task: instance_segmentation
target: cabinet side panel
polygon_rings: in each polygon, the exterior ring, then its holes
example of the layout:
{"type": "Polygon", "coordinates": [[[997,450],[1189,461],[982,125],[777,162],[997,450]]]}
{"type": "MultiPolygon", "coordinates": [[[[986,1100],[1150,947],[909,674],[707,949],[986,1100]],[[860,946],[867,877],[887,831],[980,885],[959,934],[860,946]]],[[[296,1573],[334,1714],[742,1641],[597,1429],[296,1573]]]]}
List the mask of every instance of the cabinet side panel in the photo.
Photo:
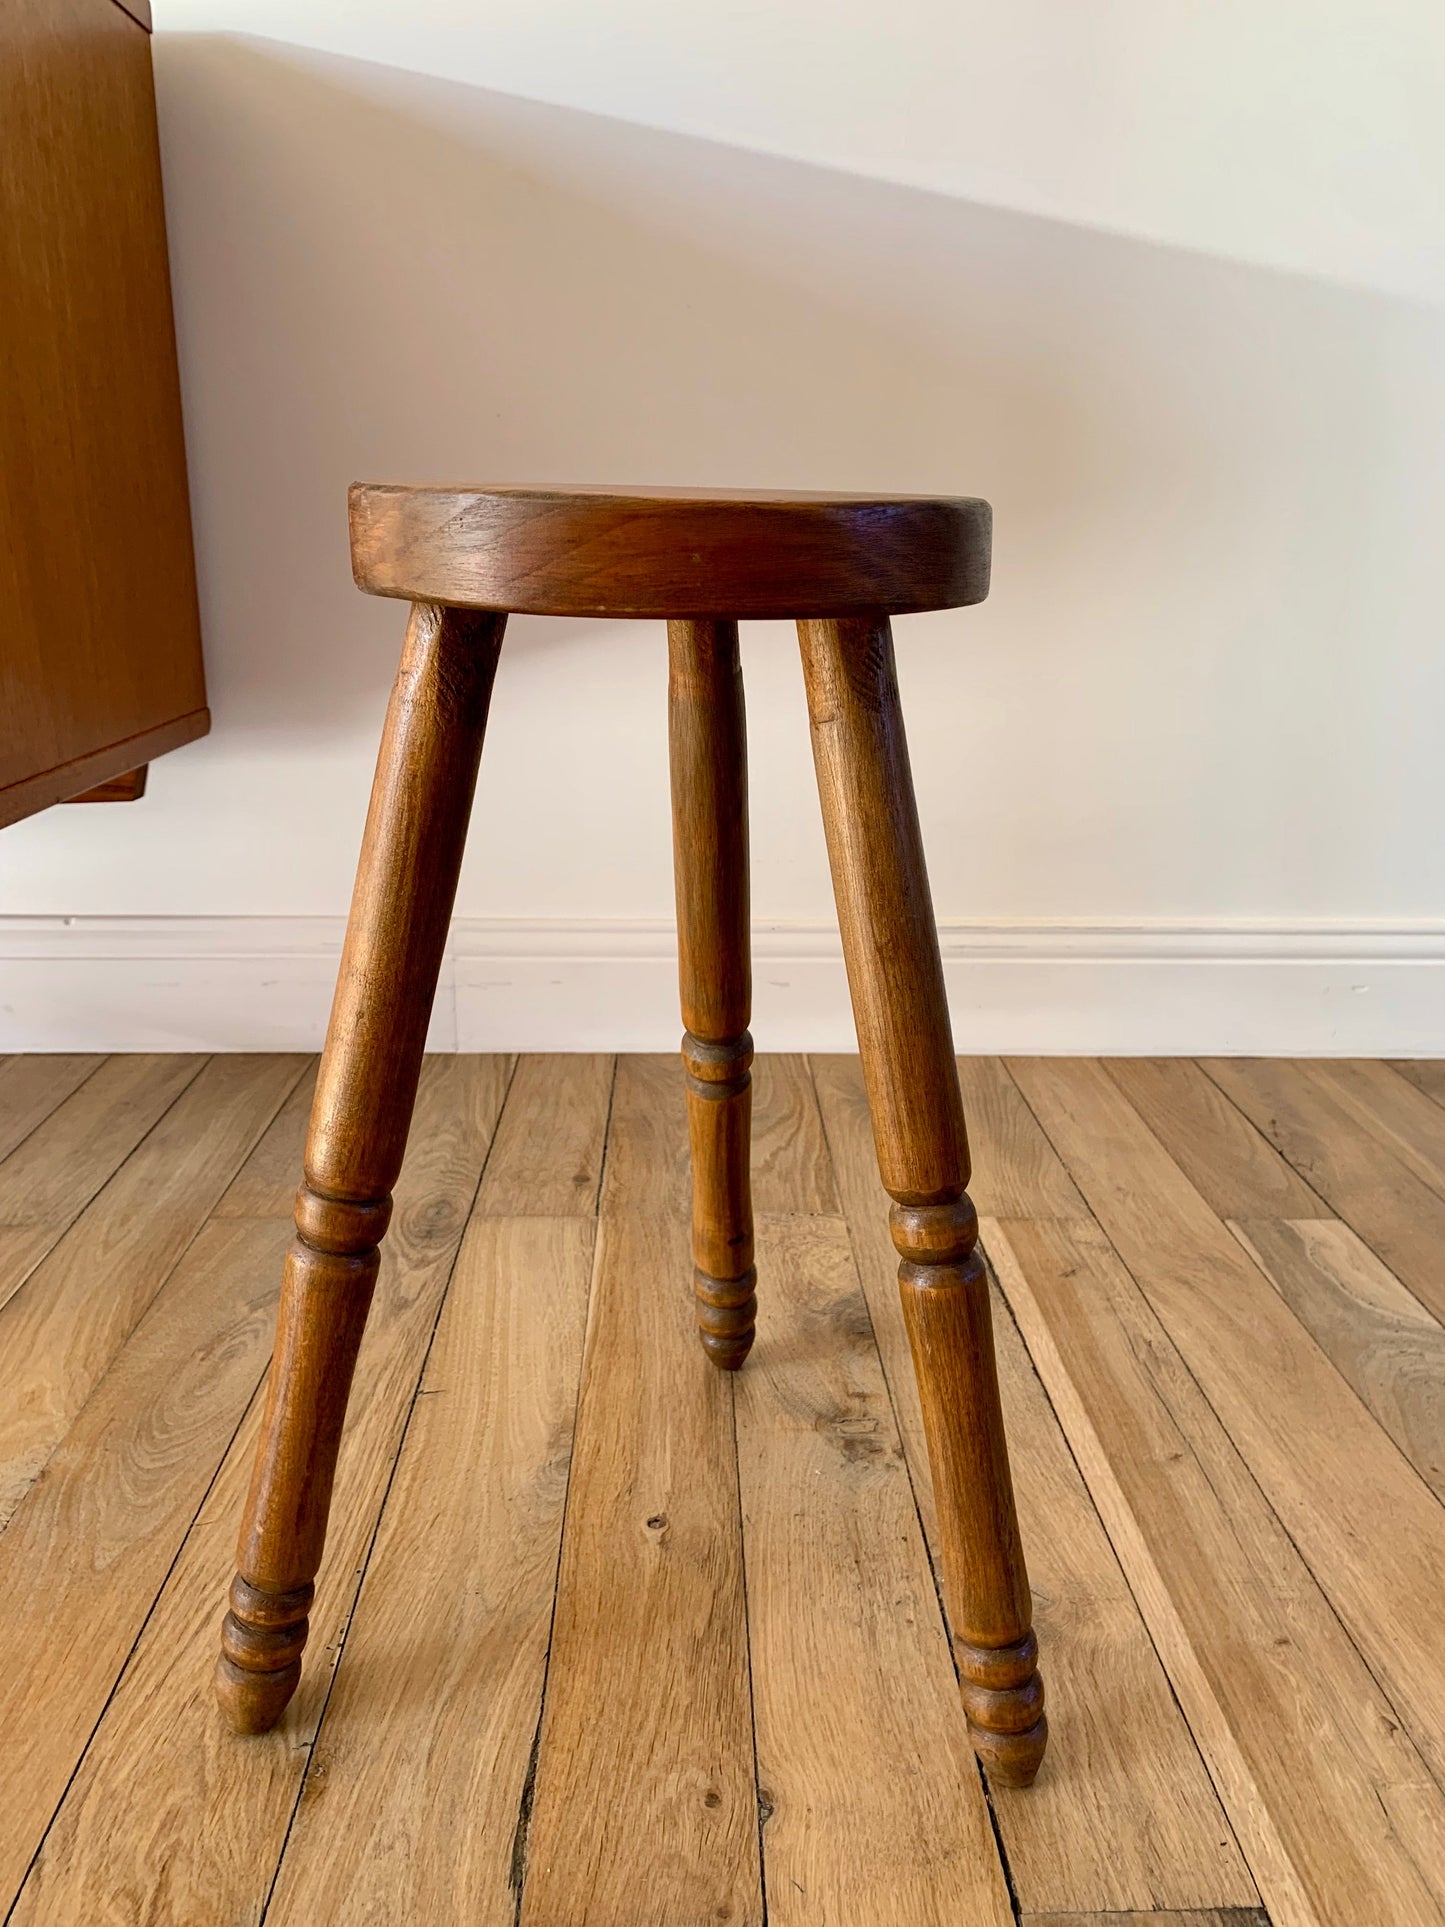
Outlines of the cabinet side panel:
{"type": "Polygon", "coordinates": [[[0,10],[0,170],[4,179],[4,219],[0,221],[0,336],[6,364],[0,399],[0,790],[205,708],[205,701],[148,34],[112,0],[15,0],[0,10]]]}

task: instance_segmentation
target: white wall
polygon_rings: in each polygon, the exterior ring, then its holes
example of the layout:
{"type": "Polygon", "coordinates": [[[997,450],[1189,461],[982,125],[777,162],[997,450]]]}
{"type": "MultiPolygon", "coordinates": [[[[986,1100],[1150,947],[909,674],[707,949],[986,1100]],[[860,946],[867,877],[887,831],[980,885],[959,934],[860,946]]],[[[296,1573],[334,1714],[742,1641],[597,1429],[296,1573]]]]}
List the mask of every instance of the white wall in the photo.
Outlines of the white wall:
{"type": "MultiPolygon", "coordinates": [[[[978,0],[783,0],[703,7],[662,0],[412,0],[157,0],[156,58],[214,735],[156,764],[142,805],[44,814],[0,837],[0,1046],[304,1040],[318,1028],[403,611],[356,595],[346,566],[344,488],[353,478],[607,480],[979,492],[996,506],[994,593],[982,608],[899,623],[900,670],[961,1044],[981,1048],[1445,1050],[1445,652],[1443,648],[1445,23],[1428,0],[981,5],[978,0]]],[[[653,627],[516,621],[499,676],[439,1042],[671,1042],[663,635],[653,627]]],[[[784,629],[745,631],[754,796],[755,912],[773,930],[758,992],[760,1044],[846,1041],[795,651],[784,629]]]]}

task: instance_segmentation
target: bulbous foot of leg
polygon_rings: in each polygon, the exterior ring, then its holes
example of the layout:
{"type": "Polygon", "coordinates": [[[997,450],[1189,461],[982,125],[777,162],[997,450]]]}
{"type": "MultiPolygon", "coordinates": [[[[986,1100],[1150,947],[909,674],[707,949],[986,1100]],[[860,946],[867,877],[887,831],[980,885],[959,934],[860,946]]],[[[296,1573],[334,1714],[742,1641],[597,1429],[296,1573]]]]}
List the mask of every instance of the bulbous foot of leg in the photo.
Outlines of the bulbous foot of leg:
{"type": "Polygon", "coordinates": [[[754,1342],[754,1331],[750,1328],[745,1332],[732,1337],[723,1337],[707,1332],[700,1333],[703,1348],[711,1362],[720,1370],[735,1371],[741,1368],[754,1342]]]}
{"type": "Polygon", "coordinates": [[[1048,1726],[1046,1717],[1041,1717],[1034,1725],[1017,1734],[1001,1734],[989,1731],[969,1720],[969,1735],[975,1753],[993,1783],[1025,1788],[1034,1781],[1042,1763],[1047,1744],[1048,1726]]]}
{"type": "Polygon", "coordinates": [[[266,1594],[237,1575],[231,1587],[230,1608],[223,1620],[221,1650],[214,1677],[217,1700],[235,1732],[249,1736],[269,1731],[277,1724],[301,1678],[301,1656],[309,1630],[307,1615],[315,1590],[310,1584],[284,1594],[266,1594]]]}
{"type": "Polygon", "coordinates": [[[756,1270],[753,1266],[741,1279],[720,1281],[699,1270],[694,1271],[694,1284],[698,1327],[703,1347],[712,1363],[721,1370],[735,1371],[742,1365],[754,1342],[757,1307],[756,1270]]]}
{"type": "Polygon", "coordinates": [[[231,1728],[241,1736],[257,1735],[273,1730],[300,1681],[301,1669],[299,1660],[278,1671],[261,1673],[244,1670],[223,1654],[218,1658],[214,1676],[216,1697],[231,1728]]]}
{"type": "Polygon", "coordinates": [[[1043,1683],[1037,1671],[1037,1643],[1031,1631],[1023,1640],[1002,1648],[987,1648],[954,1642],[960,1670],[960,1688],[974,1751],[993,1781],[1023,1787],[1034,1781],[1043,1760],[1048,1734],[1043,1683]]]}

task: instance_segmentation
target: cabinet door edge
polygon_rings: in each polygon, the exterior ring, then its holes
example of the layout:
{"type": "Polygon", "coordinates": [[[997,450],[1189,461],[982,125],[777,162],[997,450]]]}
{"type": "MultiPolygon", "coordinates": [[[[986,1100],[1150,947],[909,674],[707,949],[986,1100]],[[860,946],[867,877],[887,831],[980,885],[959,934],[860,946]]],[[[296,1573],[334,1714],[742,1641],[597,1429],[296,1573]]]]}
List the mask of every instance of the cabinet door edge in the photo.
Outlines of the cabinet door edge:
{"type": "Polygon", "coordinates": [[[210,709],[202,707],[0,789],[0,828],[77,795],[210,732],[210,709]]]}

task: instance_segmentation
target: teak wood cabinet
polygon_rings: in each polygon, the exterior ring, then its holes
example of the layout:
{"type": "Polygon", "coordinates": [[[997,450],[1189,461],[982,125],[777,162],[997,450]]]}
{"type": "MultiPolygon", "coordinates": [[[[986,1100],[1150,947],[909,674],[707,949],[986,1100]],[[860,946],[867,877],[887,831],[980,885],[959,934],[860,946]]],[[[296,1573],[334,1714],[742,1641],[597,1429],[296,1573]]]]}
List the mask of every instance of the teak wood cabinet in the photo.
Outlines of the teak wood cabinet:
{"type": "Polygon", "coordinates": [[[146,0],[0,0],[0,667],[0,826],[103,785],[208,730],[167,255],[146,0]]]}

